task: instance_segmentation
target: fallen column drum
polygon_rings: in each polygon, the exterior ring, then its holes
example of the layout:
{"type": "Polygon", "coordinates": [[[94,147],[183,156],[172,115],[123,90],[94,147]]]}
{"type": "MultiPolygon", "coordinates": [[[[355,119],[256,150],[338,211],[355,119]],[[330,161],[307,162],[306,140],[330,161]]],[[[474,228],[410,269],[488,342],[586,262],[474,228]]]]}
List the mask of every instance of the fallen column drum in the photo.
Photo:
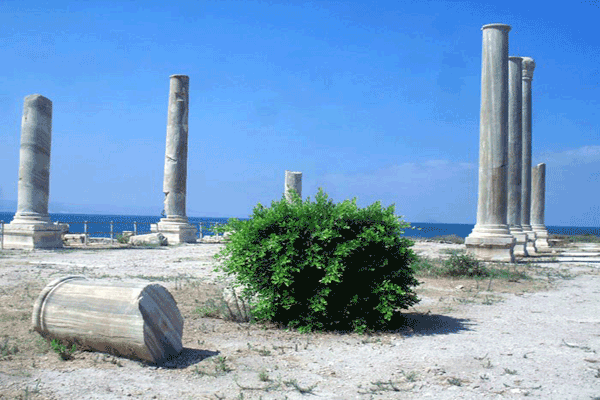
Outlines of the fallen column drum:
{"type": "Polygon", "coordinates": [[[32,318],[33,328],[44,337],[76,344],[78,349],[99,351],[126,357],[139,359],[154,363],[159,363],[177,356],[182,350],[183,319],[174,299],[167,289],[158,284],[93,281],[81,276],[68,276],[51,281],[42,291],[34,305],[32,318]]]}

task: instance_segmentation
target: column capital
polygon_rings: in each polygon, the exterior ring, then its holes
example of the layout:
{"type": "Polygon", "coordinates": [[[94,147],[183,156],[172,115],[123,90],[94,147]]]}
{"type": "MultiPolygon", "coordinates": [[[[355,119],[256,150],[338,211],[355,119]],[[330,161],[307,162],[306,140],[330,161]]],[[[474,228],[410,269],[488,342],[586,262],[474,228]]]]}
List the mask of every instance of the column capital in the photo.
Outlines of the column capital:
{"type": "Polygon", "coordinates": [[[522,57],[522,76],[523,80],[530,80],[530,82],[533,78],[533,73],[536,66],[535,60],[529,57],[522,57]]]}
{"type": "Polygon", "coordinates": [[[497,29],[505,31],[507,31],[507,32],[511,30],[511,26],[505,24],[497,23],[493,23],[491,24],[487,24],[483,26],[482,26],[481,30],[490,29],[497,29]]]}

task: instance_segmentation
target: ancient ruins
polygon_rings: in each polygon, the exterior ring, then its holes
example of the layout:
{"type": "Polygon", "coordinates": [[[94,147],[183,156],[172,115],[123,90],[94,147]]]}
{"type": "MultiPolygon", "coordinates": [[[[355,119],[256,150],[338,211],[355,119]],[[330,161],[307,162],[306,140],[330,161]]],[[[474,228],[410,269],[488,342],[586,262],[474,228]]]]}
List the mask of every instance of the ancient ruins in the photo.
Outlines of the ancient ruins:
{"type": "Polygon", "coordinates": [[[467,251],[479,259],[509,262],[514,262],[513,248],[516,240],[511,234],[507,222],[508,131],[508,34],[510,26],[502,24],[490,24],[482,27],[483,35],[482,70],[480,125],[480,155],[478,204],[476,224],[472,232],[465,240],[467,251]]]}
{"type": "Polygon", "coordinates": [[[536,236],[535,246],[538,252],[542,253],[551,251],[548,241],[548,237],[549,235],[544,222],[545,208],[545,169],[546,165],[541,163],[532,169],[532,194],[531,217],[531,223],[532,229],[536,236]]]}
{"type": "MultiPolygon", "coordinates": [[[[483,25],[478,200],[476,225],[465,241],[467,251],[479,259],[490,261],[515,262],[515,256],[522,257],[550,251],[548,243],[548,232],[544,224],[545,192],[545,163],[532,168],[532,82],[535,63],[531,57],[509,57],[509,36],[510,26],[502,24],[483,25]]],[[[36,93],[25,98],[22,122],[17,211],[12,222],[4,227],[4,248],[58,248],[63,246],[62,236],[68,226],[51,223],[48,212],[52,109],[52,101],[36,93]]],[[[164,194],[164,218],[150,227],[154,234],[161,233],[169,244],[197,242],[197,228],[188,221],[186,213],[189,93],[189,77],[185,75],[171,75],[170,85],[163,188],[164,194]]],[[[302,197],[302,172],[285,171],[284,195],[289,203],[292,188],[302,197]]]]}
{"type": "Polygon", "coordinates": [[[531,83],[535,66],[534,60],[528,57],[522,57],[522,137],[523,149],[522,154],[523,158],[522,167],[522,199],[521,197],[522,207],[521,223],[523,231],[527,234],[527,250],[529,254],[535,254],[536,250],[535,245],[536,238],[530,223],[531,203],[531,194],[532,138],[532,100],[531,83]]]}
{"type": "Polygon", "coordinates": [[[164,202],[164,213],[167,215],[156,224],[151,225],[151,232],[161,232],[167,239],[169,244],[188,243],[195,243],[197,239],[197,229],[189,223],[186,214],[186,194],[188,135],[189,87],[189,77],[185,75],[171,75],[170,84],[166,146],[163,190],[165,195],[164,202]]]}
{"type": "Polygon", "coordinates": [[[522,66],[520,57],[509,57],[509,70],[508,131],[508,160],[509,164],[508,175],[508,188],[507,217],[510,233],[514,236],[516,240],[513,252],[515,256],[527,256],[526,243],[527,237],[521,226],[521,201],[522,189],[521,185],[522,175],[522,120],[521,99],[522,95],[521,72],[522,66]]]}
{"type": "Polygon", "coordinates": [[[289,203],[291,201],[290,190],[293,189],[297,192],[301,199],[302,197],[302,172],[295,172],[286,170],[285,173],[284,191],[286,199],[289,203]]]}
{"type": "Polygon", "coordinates": [[[33,249],[40,248],[59,248],[63,247],[62,234],[67,226],[51,223],[48,213],[51,140],[52,112],[52,101],[38,93],[25,97],[21,129],[21,136],[17,210],[12,222],[4,227],[4,248],[11,248],[33,249]]]}
{"type": "Polygon", "coordinates": [[[483,25],[482,77],[480,123],[480,154],[477,222],[472,232],[465,240],[467,251],[482,260],[493,261],[514,262],[516,256],[522,257],[549,251],[547,239],[548,233],[544,224],[545,165],[534,169],[536,182],[532,184],[532,107],[531,84],[536,63],[530,57],[508,57],[508,34],[510,26],[502,24],[483,25]],[[531,223],[531,214],[535,214],[535,223],[531,223]],[[532,190],[536,197],[532,203],[532,190]]]}

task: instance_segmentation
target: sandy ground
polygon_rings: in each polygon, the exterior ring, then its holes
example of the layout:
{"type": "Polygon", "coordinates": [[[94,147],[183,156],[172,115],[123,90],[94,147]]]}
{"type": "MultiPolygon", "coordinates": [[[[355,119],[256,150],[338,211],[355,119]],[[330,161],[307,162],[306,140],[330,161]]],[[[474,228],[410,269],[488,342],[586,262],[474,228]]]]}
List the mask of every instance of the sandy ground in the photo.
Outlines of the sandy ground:
{"type": "MultiPolygon", "coordinates": [[[[512,282],[497,280],[462,280],[419,278],[423,283],[418,289],[422,302],[404,313],[404,327],[371,335],[332,333],[302,334],[260,324],[240,323],[209,317],[199,311],[212,299],[218,298],[224,284],[219,273],[214,272],[215,261],[212,257],[224,245],[205,243],[166,248],[114,249],[95,247],[47,251],[0,251],[0,344],[6,352],[0,355],[0,398],[43,399],[297,399],[304,398],[327,399],[501,399],[505,398],[600,399],[600,247],[589,246],[558,249],[559,253],[543,257],[533,257],[515,266],[537,278],[512,282]],[[75,352],[73,360],[63,362],[31,328],[31,310],[39,292],[51,280],[64,275],[79,275],[106,280],[159,281],[173,294],[185,319],[182,354],[172,363],[159,366],[93,352],[75,352]]],[[[432,258],[447,257],[449,249],[464,249],[464,245],[417,242],[414,248],[418,254],[432,258]]]]}

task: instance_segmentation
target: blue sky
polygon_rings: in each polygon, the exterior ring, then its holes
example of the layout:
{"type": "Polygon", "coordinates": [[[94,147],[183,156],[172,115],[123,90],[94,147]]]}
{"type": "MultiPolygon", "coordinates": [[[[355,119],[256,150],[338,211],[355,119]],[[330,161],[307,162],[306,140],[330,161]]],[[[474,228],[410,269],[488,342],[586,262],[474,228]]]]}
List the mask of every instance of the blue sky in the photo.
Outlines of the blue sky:
{"type": "Polygon", "coordinates": [[[161,215],[169,78],[173,73],[190,75],[190,92],[187,215],[192,216],[248,217],[257,203],[267,205],[282,196],[285,170],[303,171],[303,198],[314,196],[320,186],[335,202],[356,197],[361,208],[379,200],[385,206],[396,204],[396,213],[413,222],[475,223],[478,185],[479,123],[482,25],[501,22],[513,26],[509,36],[510,55],[529,56],[537,61],[533,84],[533,163],[547,163],[546,225],[600,226],[600,146],[599,139],[600,55],[596,25],[600,17],[600,1],[564,3],[533,1],[476,2],[318,1],[313,2],[241,1],[1,1],[0,15],[0,208],[16,210],[21,115],[24,97],[37,92],[53,100],[50,211],[161,215]]]}

